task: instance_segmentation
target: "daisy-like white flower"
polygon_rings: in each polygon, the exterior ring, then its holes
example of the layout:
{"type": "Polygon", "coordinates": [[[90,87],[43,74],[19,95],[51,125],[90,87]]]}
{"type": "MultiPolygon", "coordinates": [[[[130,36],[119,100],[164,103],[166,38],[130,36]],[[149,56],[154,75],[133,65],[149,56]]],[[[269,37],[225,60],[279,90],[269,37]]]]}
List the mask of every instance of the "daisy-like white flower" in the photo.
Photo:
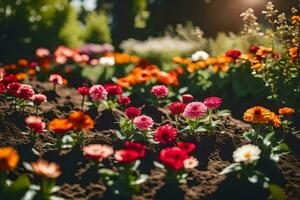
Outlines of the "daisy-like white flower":
{"type": "Polygon", "coordinates": [[[203,51],[198,51],[193,54],[191,56],[192,61],[196,62],[197,61],[201,60],[205,60],[209,58],[209,54],[207,52],[203,51]]]}
{"type": "Polygon", "coordinates": [[[260,158],[260,155],[261,151],[257,146],[250,144],[246,144],[248,145],[245,145],[236,149],[233,153],[233,158],[235,162],[242,162],[246,164],[252,163],[260,158]]]}

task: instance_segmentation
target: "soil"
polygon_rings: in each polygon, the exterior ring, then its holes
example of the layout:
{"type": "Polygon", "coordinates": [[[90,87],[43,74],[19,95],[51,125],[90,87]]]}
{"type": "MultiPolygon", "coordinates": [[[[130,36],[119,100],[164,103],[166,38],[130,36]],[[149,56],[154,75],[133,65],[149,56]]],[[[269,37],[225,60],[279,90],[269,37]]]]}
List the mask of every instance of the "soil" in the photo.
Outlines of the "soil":
{"type": "MultiPolygon", "coordinates": [[[[158,146],[149,146],[145,156],[142,160],[141,171],[150,174],[149,178],[142,186],[140,194],[131,196],[135,200],[148,200],[152,199],[161,200],[170,199],[177,200],[196,200],[200,199],[209,200],[239,199],[250,200],[268,199],[269,193],[253,184],[230,176],[218,175],[222,170],[233,162],[232,153],[237,147],[247,143],[242,137],[242,133],[252,127],[231,117],[224,117],[221,124],[217,129],[215,134],[199,133],[194,135],[180,134],[178,138],[182,141],[191,141],[195,143],[197,148],[193,155],[198,158],[200,166],[192,171],[187,185],[174,185],[166,184],[164,180],[166,171],[154,167],[153,161],[157,159],[158,146]]],[[[114,199],[107,190],[106,186],[99,181],[99,177],[96,171],[83,156],[81,150],[82,146],[93,143],[110,144],[117,148],[122,146],[122,142],[117,138],[115,133],[118,128],[117,120],[119,116],[116,111],[104,111],[99,114],[96,110],[84,108],[96,121],[95,129],[85,135],[83,142],[68,151],[58,151],[48,143],[55,143],[56,138],[50,133],[42,134],[33,144],[22,132],[25,128],[24,117],[34,111],[29,109],[22,113],[12,113],[5,99],[0,98],[0,110],[0,146],[14,146],[20,154],[22,161],[31,162],[39,158],[56,162],[61,166],[62,174],[56,182],[62,187],[56,195],[71,200],[91,200],[114,199]],[[34,149],[36,153],[31,150],[34,149]]],[[[274,178],[274,182],[284,187],[286,199],[293,200],[300,199],[300,171],[299,148],[299,139],[292,135],[286,136],[286,141],[295,153],[281,157],[277,168],[268,164],[262,167],[274,178]]],[[[40,111],[46,121],[58,117],[66,117],[71,111],[80,109],[82,97],[72,88],[57,87],[57,93],[52,92],[52,85],[48,83],[32,82],[33,87],[38,91],[45,94],[49,97],[48,102],[43,104],[40,111]]],[[[147,105],[142,111],[154,117],[155,122],[165,122],[169,120],[164,112],[153,107],[147,105]]],[[[12,173],[17,174],[24,171],[21,166],[12,173]]],[[[125,200],[125,197],[115,198],[125,200]]]]}

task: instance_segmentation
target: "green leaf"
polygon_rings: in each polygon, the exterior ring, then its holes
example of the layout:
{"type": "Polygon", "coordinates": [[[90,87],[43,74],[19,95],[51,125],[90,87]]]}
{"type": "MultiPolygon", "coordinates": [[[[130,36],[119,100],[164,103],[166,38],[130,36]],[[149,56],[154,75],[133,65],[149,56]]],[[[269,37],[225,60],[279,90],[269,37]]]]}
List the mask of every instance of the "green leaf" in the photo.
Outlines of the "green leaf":
{"type": "Polygon", "coordinates": [[[104,168],[100,169],[98,171],[99,174],[107,176],[116,176],[120,175],[116,172],[110,169],[104,168]]]}
{"type": "Polygon", "coordinates": [[[164,165],[156,161],[153,162],[153,163],[155,167],[163,169],[166,167],[164,165]]]}
{"type": "Polygon", "coordinates": [[[230,165],[224,169],[218,174],[223,175],[230,173],[235,172],[236,172],[242,169],[241,165],[239,164],[241,163],[234,163],[230,165]]]}
{"type": "Polygon", "coordinates": [[[284,200],[285,198],[284,192],[282,187],[279,186],[275,184],[270,184],[268,188],[269,188],[271,194],[274,200],[284,200]]]}
{"type": "Polygon", "coordinates": [[[26,192],[29,188],[30,186],[30,182],[29,178],[25,175],[20,175],[8,188],[6,192],[7,196],[12,197],[15,199],[19,199],[23,196],[24,196],[26,192]]]}
{"type": "Polygon", "coordinates": [[[137,180],[131,182],[131,185],[138,185],[144,183],[146,180],[147,182],[147,180],[149,176],[145,174],[141,174],[138,178],[137,180]]]}
{"type": "Polygon", "coordinates": [[[271,145],[274,140],[274,138],[275,132],[271,131],[273,132],[268,133],[263,140],[264,145],[269,146],[271,145]]]}
{"type": "Polygon", "coordinates": [[[247,140],[251,142],[255,140],[256,136],[257,133],[253,131],[248,131],[243,133],[243,137],[247,140]]]}

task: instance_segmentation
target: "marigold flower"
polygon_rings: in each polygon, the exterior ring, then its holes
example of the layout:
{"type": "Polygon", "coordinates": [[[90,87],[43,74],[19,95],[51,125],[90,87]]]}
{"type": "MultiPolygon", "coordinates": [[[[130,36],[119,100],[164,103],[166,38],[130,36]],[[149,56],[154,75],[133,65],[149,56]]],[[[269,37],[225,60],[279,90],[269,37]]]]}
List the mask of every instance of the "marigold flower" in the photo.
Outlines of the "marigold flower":
{"type": "Polygon", "coordinates": [[[114,155],[115,160],[116,160],[121,163],[131,163],[139,159],[140,157],[140,153],[134,150],[128,149],[125,149],[121,150],[117,150],[114,155]]]}
{"type": "Polygon", "coordinates": [[[146,115],[140,115],[142,116],[135,117],[133,121],[135,127],[141,130],[146,130],[152,127],[154,123],[152,118],[146,115]]]}
{"type": "Polygon", "coordinates": [[[36,104],[40,104],[44,102],[47,102],[47,96],[43,94],[34,94],[31,98],[32,101],[36,104]]]}
{"type": "Polygon", "coordinates": [[[139,158],[141,158],[145,156],[146,146],[147,145],[137,142],[126,141],[124,144],[125,145],[125,149],[134,150],[139,153],[139,158]]]}
{"type": "Polygon", "coordinates": [[[17,151],[14,148],[10,147],[2,147],[4,148],[0,148],[0,170],[4,170],[3,171],[14,169],[17,165],[19,160],[19,155],[17,151]]]}
{"type": "Polygon", "coordinates": [[[53,119],[53,120],[49,122],[48,127],[49,131],[52,131],[56,133],[65,133],[69,131],[73,128],[73,123],[70,122],[69,119],[53,119]]]}
{"type": "Polygon", "coordinates": [[[82,131],[92,129],[94,128],[94,122],[90,116],[86,114],[81,111],[75,111],[69,115],[69,120],[73,125],[73,129],[76,130],[82,131]]]}
{"type": "Polygon", "coordinates": [[[25,122],[29,129],[30,129],[35,132],[40,133],[44,132],[44,130],[46,126],[44,122],[43,123],[42,118],[35,116],[30,116],[25,119],[25,122]]]}
{"type": "Polygon", "coordinates": [[[78,93],[84,96],[88,95],[90,90],[90,87],[86,86],[80,86],[82,87],[78,87],[77,90],[78,93]]]}
{"type": "Polygon", "coordinates": [[[173,126],[166,124],[168,125],[164,125],[157,128],[154,134],[154,140],[160,143],[161,144],[166,144],[174,142],[176,138],[177,133],[176,128],[173,127],[173,126]]]}
{"type": "Polygon", "coordinates": [[[165,97],[167,96],[169,91],[167,87],[163,85],[155,85],[157,86],[153,86],[151,90],[151,93],[155,96],[161,98],[165,97]]]}
{"type": "Polygon", "coordinates": [[[16,96],[25,100],[30,100],[31,98],[34,94],[35,93],[31,86],[26,84],[21,84],[21,85],[16,92],[16,96]]]}
{"type": "Polygon", "coordinates": [[[113,148],[111,146],[98,144],[90,144],[90,145],[83,147],[83,155],[88,158],[92,160],[102,161],[103,160],[107,158],[111,155],[113,154],[113,148]]]}
{"type": "Polygon", "coordinates": [[[93,85],[90,89],[89,93],[91,97],[94,101],[101,101],[106,99],[108,93],[107,92],[103,86],[101,85],[93,85]]]}
{"type": "Polygon", "coordinates": [[[205,99],[204,98],[203,102],[206,107],[210,109],[214,109],[218,108],[221,104],[222,103],[222,99],[218,97],[209,97],[205,99]]]}
{"type": "Polygon", "coordinates": [[[191,102],[193,103],[189,103],[186,107],[184,111],[183,115],[188,118],[194,119],[204,116],[207,112],[207,107],[201,102],[191,102]]]}
{"type": "Polygon", "coordinates": [[[122,96],[118,98],[117,101],[119,104],[124,105],[129,105],[131,102],[131,100],[129,96],[122,96]]]}
{"type": "Polygon", "coordinates": [[[49,78],[49,81],[53,83],[53,84],[57,84],[62,85],[64,82],[63,77],[61,75],[57,74],[51,74],[49,78]]]}
{"type": "Polygon", "coordinates": [[[160,151],[159,156],[159,160],[165,165],[170,168],[174,170],[179,170],[183,168],[184,166],[184,159],[185,161],[189,157],[186,151],[182,151],[179,147],[169,147],[160,151]]]}
{"type": "Polygon", "coordinates": [[[188,103],[192,101],[194,98],[191,94],[183,94],[181,98],[183,99],[181,100],[185,103],[188,103]]]}
{"type": "Polygon", "coordinates": [[[18,95],[17,94],[18,89],[21,87],[21,84],[17,82],[11,82],[13,83],[9,83],[7,86],[7,89],[8,93],[12,94],[14,96],[18,95]]]}
{"type": "Polygon", "coordinates": [[[250,144],[237,148],[233,153],[233,158],[235,162],[242,162],[246,164],[248,164],[252,163],[260,158],[260,155],[261,151],[257,146],[250,144]]]}
{"type": "Polygon", "coordinates": [[[257,123],[267,123],[271,121],[274,114],[274,113],[267,109],[261,106],[255,106],[247,110],[246,111],[243,116],[243,118],[246,122],[257,123]]]}
{"type": "Polygon", "coordinates": [[[287,107],[283,107],[279,109],[279,114],[282,115],[288,115],[289,116],[295,113],[295,110],[292,108],[287,107]]]}
{"type": "Polygon", "coordinates": [[[49,162],[45,160],[38,160],[38,161],[31,163],[32,168],[34,173],[43,177],[49,178],[53,179],[56,178],[61,175],[60,167],[55,163],[53,162],[49,162]]]}
{"type": "Polygon", "coordinates": [[[178,115],[183,113],[186,107],[186,104],[179,102],[175,102],[171,103],[168,107],[169,112],[170,110],[171,115],[178,115]]]}
{"type": "Polygon", "coordinates": [[[103,85],[109,96],[114,96],[119,95],[123,93],[123,90],[119,85],[111,83],[107,83],[103,85]]]}
{"type": "Polygon", "coordinates": [[[139,116],[141,113],[141,109],[139,108],[133,107],[129,107],[125,109],[125,113],[128,118],[130,119],[134,119],[134,118],[139,116]]]}
{"type": "Polygon", "coordinates": [[[194,157],[192,156],[190,156],[190,157],[186,159],[183,161],[184,167],[186,169],[192,169],[198,166],[199,164],[198,160],[194,157]]]}
{"type": "Polygon", "coordinates": [[[187,152],[188,153],[189,153],[195,150],[196,146],[194,143],[188,142],[178,142],[176,145],[182,150],[187,152]]]}

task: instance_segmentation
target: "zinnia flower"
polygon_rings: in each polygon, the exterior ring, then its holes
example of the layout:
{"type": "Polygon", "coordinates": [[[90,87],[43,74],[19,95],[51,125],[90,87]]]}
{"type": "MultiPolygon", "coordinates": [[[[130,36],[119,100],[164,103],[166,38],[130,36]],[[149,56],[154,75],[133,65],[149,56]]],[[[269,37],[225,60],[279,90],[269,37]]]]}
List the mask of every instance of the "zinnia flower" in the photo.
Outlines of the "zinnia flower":
{"type": "Polygon", "coordinates": [[[49,131],[52,131],[56,133],[65,133],[71,130],[73,126],[73,123],[70,122],[69,119],[53,119],[53,120],[49,122],[48,127],[49,131]]]}
{"type": "Polygon", "coordinates": [[[157,86],[153,86],[151,90],[151,93],[155,96],[161,98],[165,97],[167,96],[169,91],[167,87],[163,85],[155,85],[157,86]]]}
{"type": "Polygon", "coordinates": [[[183,115],[188,118],[194,119],[204,116],[207,112],[207,107],[201,102],[191,102],[193,103],[189,103],[186,107],[184,111],[183,115]]]}
{"type": "Polygon", "coordinates": [[[124,105],[129,105],[131,102],[131,100],[129,96],[122,96],[118,98],[117,101],[119,104],[124,105]]]}
{"type": "Polygon", "coordinates": [[[123,150],[119,150],[115,152],[114,156],[115,160],[116,160],[121,163],[131,163],[139,159],[140,157],[140,153],[134,150],[129,149],[125,149],[123,150]]]}
{"type": "Polygon", "coordinates": [[[119,95],[123,93],[123,90],[119,85],[111,83],[107,83],[103,85],[105,86],[104,87],[107,92],[109,96],[114,96],[119,95]]]}
{"type": "Polygon", "coordinates": [[[192,156],[190,156],[190,157],[186,159],[183,161],[184,167],[186,169],[192,169],[198,166],[199,164],[198,160],[194,157],[192,156]]]}
{"type": "Polygon", "coordinates": [[[134,150],[139,153],[139,158],[141,158],[145,156],[146,146],[147,145],[137,142],[126,141],[125,144],[125,149],[134,150]]]}
{"type": "Polygon", "coordinates": [[[2,147],[4,148],[0,148],[0,170],[9,170],[13,169],[17,166],[19,159],[19,155],[17,151],[14,148],[10,147],[2,147]]]}
{"type": "Polygon", "coordinates": [[[98,144],[90,144],[90,145],[83,147],[83,155],[88,158],[92,160],[102,161],[102,160],[107,158],[111,155],[113,154],[113,148],[111,146],[98,144]]]}
{"type": "Polygon", "coordinates": [[[178,170],[183,168],[184,166],[184,159],[185,161],[189,157],[186,151],[182,151],[179,147],[169,147],[160,151],[159,158],[160,161],[165,165],[170,168],[174,170],[178,170]]]}
{"type": "Polygon", "coordinates": [[[0,94],[3,94],[5,91],[5,85],[2,83],[0,83],[0,94]]]}
{"type": "Polygon", "coordinates": [[[141,112],[141,109],[139,108],[133,107],[129,107],[125,109],[125,113],[128,118],[130,119],[134,119],[136,117],[140,116],[141,112]]]}
{"type": "Polygon", "coordinates": [[[241,55],[242,54],[241,51],[237,50],[230,50],[226,52],[226,56],[231,58],[235,60],[239,58],[241,55]]]}
{"type": "Polygon", "coordinates": [[[69,115],[69,120],[73,125],[73,129],[76,130],[82,131],[92,129],[94,128],[94,122],[90,116],[86,114],[81,111],[77,111],[72,113],[69,115]]]}
{"type": "Polygon", "coordinates": [[[279,114],[282,115],[288,115],[289,116],[295,113],[295,110],[292,108],[287,107],[283,107],[279,109],[279,114]]]}
{"type": "Polygon", "coordinates": [[[34,91],[30,85],[22,84],[21,85],[18,89],[16,93],[16,96],[25,100],[30,100],[32,96],[33,96],[35,92],[34,91]]]}
{"type": "Polygon", "coordinates": [[[154,135],[154,140],[162,144],[167,144],[175,141],[177,133],[176,128],[173,127],[173,126],[166,124],[168,125],[164,125],[157,128],[154,135]]]}
{"type": "Polygon", "coordinates": [[[91,97],[94,101],[100,101],[105,100],[107,96],[107,92],[103,86],[101,85],[93,85],[90,89],[89,93],[91,97]]]}
{"type": "Polygon", "coordinates": [[[182,100],[184,103],[188,103],[192,101],[194,98],[191,94],[183,94],[182,96],[182,100]]]}
{"type": "Polygon", "coordinates": [[[183,113],[186,107],[186,104],[179,102],[175,102],[171,103],[168,107],[168,108],[171,113],[171,115],[178,115],[183,113]]]}
{"type": "Polygon", "coordinates": [[[178,142],[176,145],[182,150],[187,152],[188,153],[189,153],[195,150],[196,146],[194,143],[188,142],[178,142]]]}
{"type": "Polygon", "coordinates": [[[221,104],[222,103],[222,99],[218,97],[209,97],[205,99],[204,100],[203,102],[206,107],[210,109],[214,109],[218,108],[221,104]]]}
{"type": "Polygon", "coordinates": [[[261,151],[257,146],[250,144],[237,148],[233,153],[233,158],[235,162],[242,162],[246,164],[252,163],[260,158],[260,155],[261,151]]]}
{"type": "Polygon", "coordinates": [[[46,96],[43,94],[34,94],[31,98],[31,99],[34,103],[39,105],[40,104],[44,102],[47,102],[47,96],[46,96]]]}
{"type": "Polygon", "coordinates": [[[13,83],[9,83],[7,86],[7,89],[8,93],[12,94],[14,96],[18,95],[17,94],[18,89],[21,87],[21,84],[17,82],[11,82],[13,83]]]}
{"type": "Polygon", "coordinates": [[[133,121],[135,127],[141,130],[146,130],[152,127],[154,123],[152,118],[146,115],[140,115],[142,116],[135,117],[133,121]]]}
{"type": "Polygon", "coordinates": [[[62,76],[58,74],[51,74],[49,78],[49,81],[53,83],[53,84],[57,84],[62,85],[64,82],[62,76]]]}
{"type": "Polygon", "coordinates": [[[46,126],[44,122],[43,123],[42,118],[34,116],[30,116],[25,119],[25,122],[29,129],[30,129],[35,132],[40,133],[42,133],[44,130],[46,126]]]}
{"type": "Polygon", "coordinates": [[[84,86],[80,86],[82,87],[78,87],[77,90],[78,93],[84,96],[88,95],[90,90],[90,87],[84,86]]]}
{"type": "Polygon", "coordinates": [[[274,113],[267,109],[261,106],[255,106],[247,110],[246,111],[243,116],[243,118],[246,122],[257,123],[267,123],[271,121],[274,114],[274,113]]]}
{"type": "Polygon", "coordinates": [[[38,160],[38,161],[31,163],[32,168],[34,173],[43,177],[50,178],[56,178],[61,175],[60,167],[55,163],[53,162],[49,162],[45,160],[38,160]]]}

